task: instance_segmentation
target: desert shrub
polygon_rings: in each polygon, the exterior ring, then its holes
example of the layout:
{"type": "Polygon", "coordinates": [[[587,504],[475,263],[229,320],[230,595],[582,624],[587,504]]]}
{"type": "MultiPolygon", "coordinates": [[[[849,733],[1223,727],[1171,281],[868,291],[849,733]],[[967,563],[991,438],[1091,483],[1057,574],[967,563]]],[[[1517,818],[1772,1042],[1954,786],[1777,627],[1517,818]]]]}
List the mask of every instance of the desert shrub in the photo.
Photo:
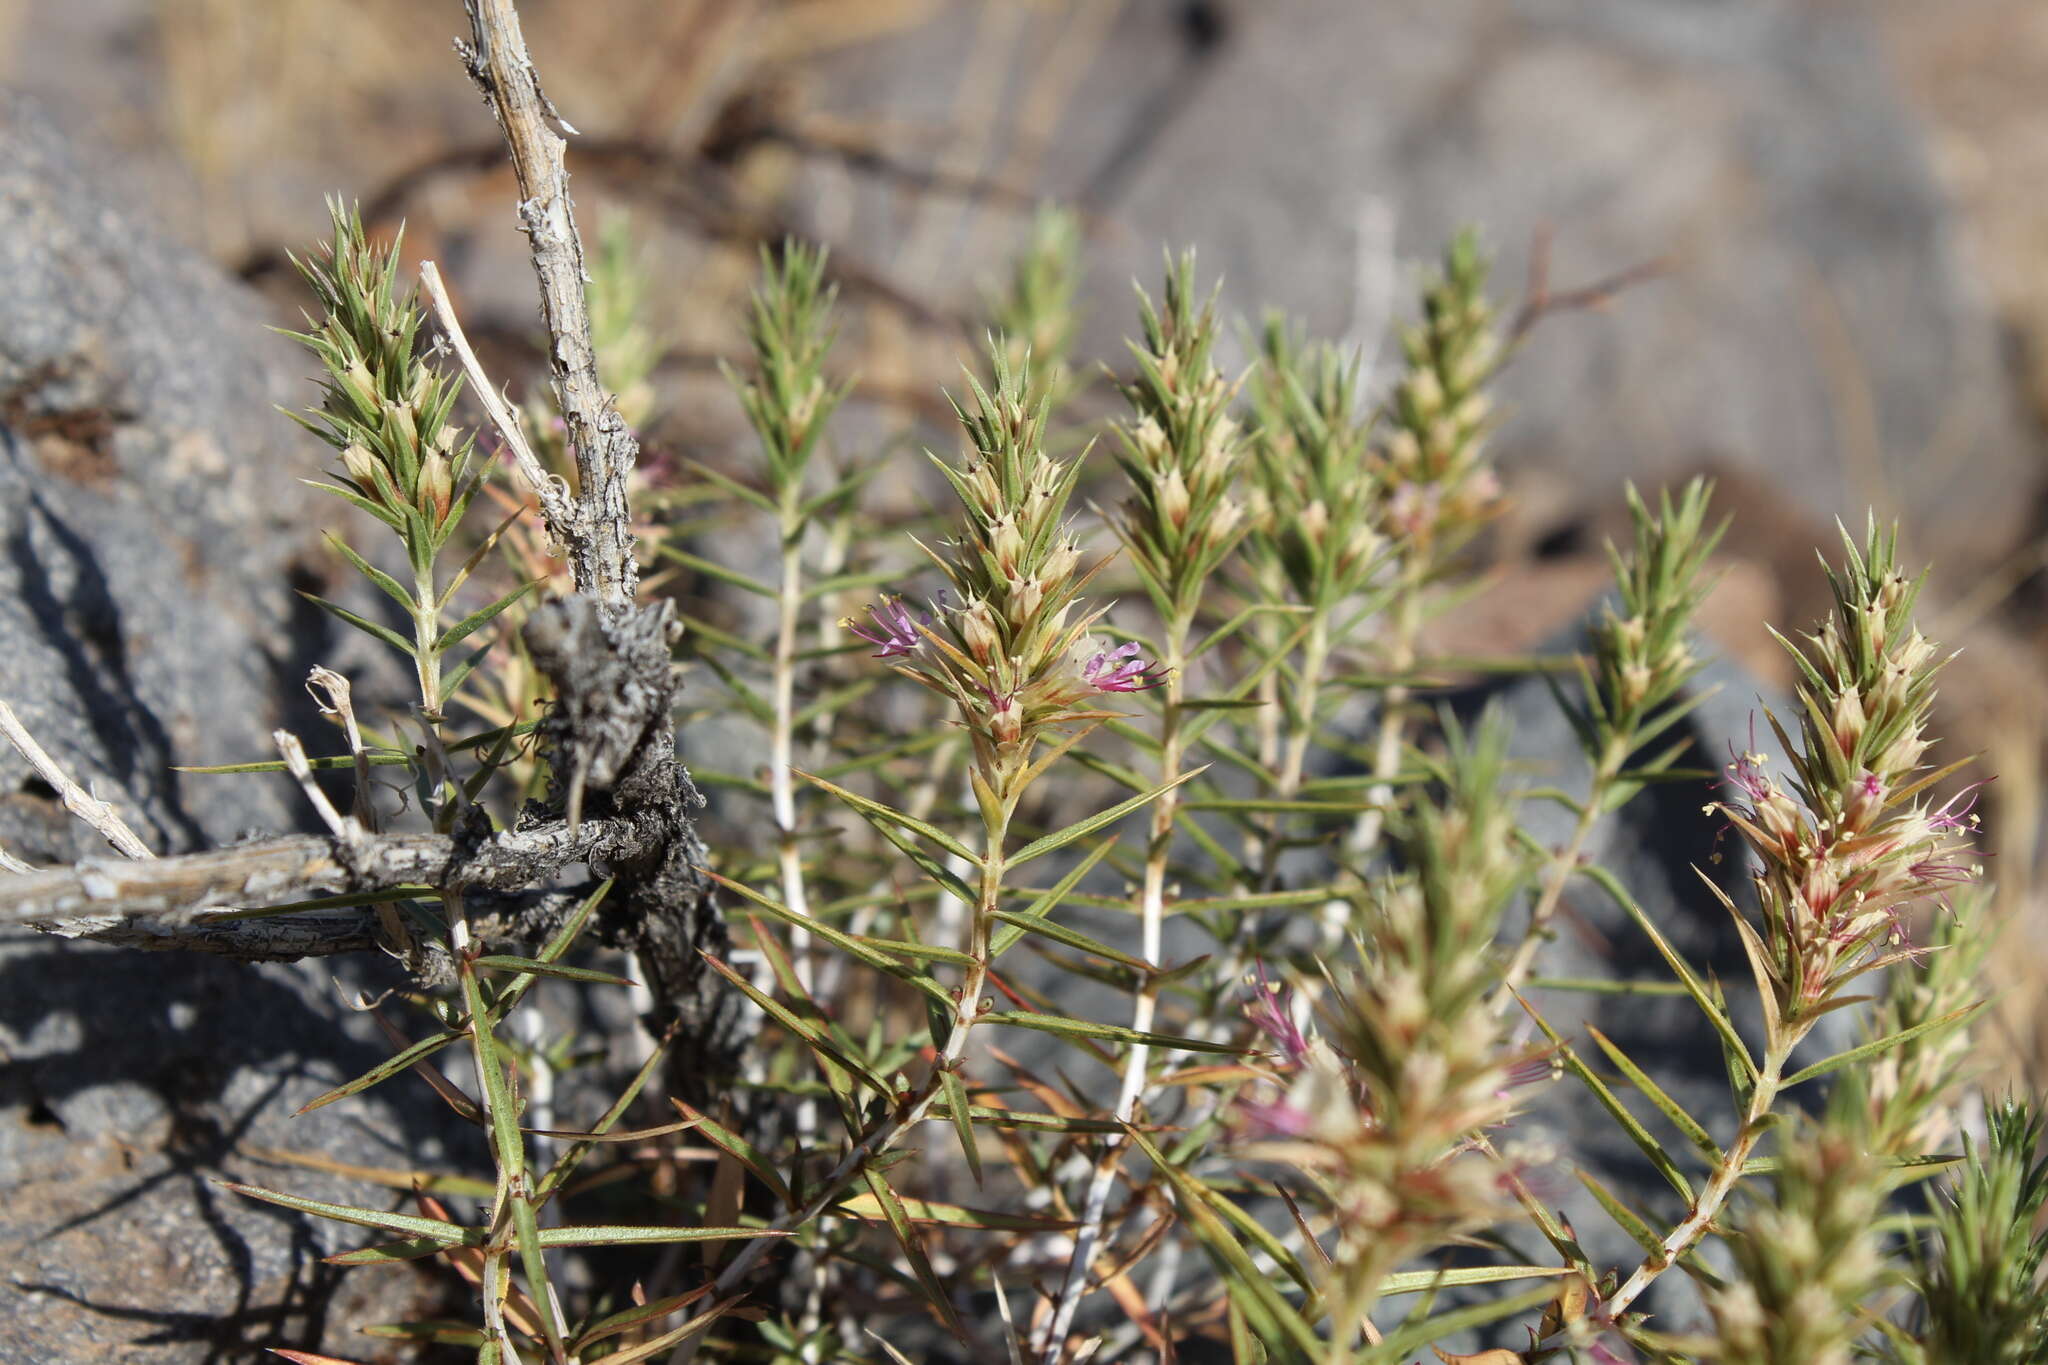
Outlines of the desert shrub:
{"type": "Polygon", "coordinates": [[[236,770],[288,770],[328,820],[327,833],[129,868],[27,874],[1,890],[19,920],[109,913],[215,926],[355,908],[413,975],[414,1041],[323,1103],[418,1070],[477,1131],[489,1178],[401,1211],[241,1193],[369,1230],[351,1266],[438,1258],[477,1290],[469,1319],[380,1329],[510,1361],[963,1359],[1508,1360],[2040,1360],[2040,1119],[2013,1100],[1966,1132],[1975,974],[1990,941],[1963,796],[1925,733],[1943,654],[1914,625],[1918,585],[1885,527],[1845,538],[1828,573],[1837,609],[1793,639],[1794,704],[1761,717],[1783,758],[1734,755],[1710,808],[1754,876],[1739,898],[1706,881],[1740,940],[1751,980],[1714,978],[1586,850],[1598,825],[1654,785],[1714,778],[1686,735],[1704,661],[1693,627],[1719,534],[1707,485],[1638,497],[1609,600],[1569,661],[1431,658],[1424,624],[1483,586],[1474,547],[1508,494],[1488,459],[1493,381],[1528,340],[1530,316],[1503,322],[1477,237],[1456,238],[1425,282],[1385,393],[1362,381],[1356,355],[1270,320],[1235,373],[1194,255],[1169,257],[1158,293],[1138,292],[1130,351],[1100,384],[1119,404],[1107,421],[1077,416],[1078,224],[1048,210],[989,309],[989,346],[951,386],[959,437],[926,456],[835,436],[859,358],[839,353],[830,260],[799,242],[766,252],[731,385],[758,446],[744,466],[693,461],[657,480],[633,464],[660,344],[620,237],[585,263],[563,192],[556,137],[500,3],[479,6],[471,65],[518,152],[555,385],[516,411],[481,374],[431,270],[423,296],[345,208],[301,266],[315,303],[302,337],[326,375],[304,422],[336,452],[328,490],[363,516],[335,547],[398,615],[320,603],[399,654],[417,688],[403,715],[359,717],[346,678],[315,672],[334,736],[236,770]],[[1690,1044],[1726,1059],[1727,1111],[1693,1113],[1658,1082],[1649,1040],[1571,1039],[1546,1014],[1577,989],[1664,995],[1693,1010],[1690,1044]],[[1584,752],[1579,789],[1532,788],[1501,713],[1440,704],[1461,678],[1543,670],[1584,752]],[[1659,981],[1570,982],[1536,974],[1570,888],[1612,898],[1666,969],[1659,981]],[[626,993],[648,1030],[630,1080],[599,1113],[557,1112],[608,1070],[535,1001],[580,991],[626,993]],[[1541,1086],[1576,1087],[1676,1198],[1650,1197],[1586,1154],[1526,1141],[1517,1116],[1541,1086]],[[1641,1249],[1629,1263],[1595,1260],[1551,1203],[1572,1178],[1641,1249]],[[1678,1270],[1705,1305],[1688,1333],[1647,1315],[1645,1291],[1678,1270]],[[763,760],[731,771],[677,761],[676,723],[714,749],[763,760]],[[1571,833],[1548,847],[1523,830],[1531,802],[1563,805],[1571,833]],[[1824,1023],[1861,1004],[1855,1038],[1814,1056],[1824,1023]],[[354,776],[346,810],[319,783],[322,768],[354,776]],[[1475,1332],[1516,1343],[1453,1358],[1475,1332]]]}

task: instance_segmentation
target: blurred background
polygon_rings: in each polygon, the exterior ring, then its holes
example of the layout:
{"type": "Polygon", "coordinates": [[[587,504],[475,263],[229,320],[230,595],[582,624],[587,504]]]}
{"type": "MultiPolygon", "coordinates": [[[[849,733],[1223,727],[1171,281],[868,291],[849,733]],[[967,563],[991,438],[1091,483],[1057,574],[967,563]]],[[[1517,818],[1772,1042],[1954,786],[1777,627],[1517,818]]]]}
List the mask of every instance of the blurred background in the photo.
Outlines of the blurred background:
{"type": "MultiPolygon", "coordinates": [[[[1932,562],[1931,631],[1964,651],[1942,695],[1949,745],[1987,755],[1992,870],[2014,924],[2004,1035],[2019,1066],[2048,1054],[2048,1014],[2031,1007],[2048,953],[2041,764],[2048,700],[2048,6],[2030,0],[1446,0],[1404,5],[1332,0],[524,0],[527,34],[554,101],[581,131],[570,164],[585,221],[626,222],[643,255],[667,357],[655,371],[649,450],[713,459],[740,446],[741,420],[715,369],[740,350],[739,307],[760,244],[793,233],[827,243],[850,316],[841,356],[859,356],[856,431],[944,421],[941,393],[985,323],[985,300],[1047,198],[1083,214],[1091,287],[1080,355],[1115,362],[1133,318],[1128,281],[1156,276],[1161,247],[1194,244],[1236,314],[1277,307],[1385,362],[1382,339],[1450,230],[1476,223],[1496,250],[1503,297],[1626,282],[1600,305],[1548,317],[1510,372],[1497,454],[1517,509],[1492,543],[1501,589],[1443,630],[1506,649],[1538,646],[1578,616],[1599,590],[1624,478],[1649,486],[1713,472],[1734,523],[1710,632],[1768,690],[1788,680],[1761,623],[1803,628],[1827,605],[1813,557],[1837,518],[1901,517],[1913,560],[1932,562]]],[[[448,46],[466,26],[457,0],[0,0],[0,82],[35,99],[108,191],[263,294],[276,322],[295,322],[303,299],[284,255],[316,240],[336,191],[445,269],[495,375],[533,375],[536,310],[498,134],[448,46]]],[[[1101,384],[1077,401],[1109,409],[1101,384]]]]}

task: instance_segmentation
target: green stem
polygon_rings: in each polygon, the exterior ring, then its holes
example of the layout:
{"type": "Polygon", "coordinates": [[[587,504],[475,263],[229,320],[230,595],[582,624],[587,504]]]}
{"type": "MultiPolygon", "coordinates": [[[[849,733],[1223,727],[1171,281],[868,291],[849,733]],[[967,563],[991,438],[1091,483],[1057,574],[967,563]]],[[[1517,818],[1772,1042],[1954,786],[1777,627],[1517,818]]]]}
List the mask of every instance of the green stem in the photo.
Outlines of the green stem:
{"type": "Polygon", "coordinates": [[[1767,1051],[1740,1128],[1686,1217],[1664,1239],[1658,1252],[1647,1258],[1604,1306],[1609,1314],[1619,1316],[1655,1279],[1689,1252],[1705,1233],[1741,1178],[1743,1169],[1767,1127],[1765,1122],[1780,1091],[1786,1061],[1811,1025],[1795,1026],[1794,1033],[1767,1051]]]}
{"type": "MultiPolygon", "coordinates": [[[[449,925],[449,942],[469,1023],[469,1035],[479,1094],[490,1134],[495,1170],[495,1188],[490,1219],[492,1256],[501,1256],[505,1249],[499,1242],[509,1227],[523,1264],[552,1359],[559,1362],[567,1360],[558,1308],[538,1236],[538,1226],[529,1194],[523,1135],[520,1131],[517,1102],[509,1084],[475,967],[466,909],[459,892],[446,892],[442,898],[449,925]]],[[[484,1305],[487,1325],[503,1336],[502,1308],[486,1274],[484,1305]]]]}
{"type": "Polygon", "coordinates": [[[1560,904],[1563,891],[1575,873],[1586,842],[1600,818],[1605,801],[1628,755],[1627,737],[1617,734],[1608,738],[1593,773],[1588,792],[1571,835],[1546,866],[1538,899],[1532,908],[1527,929],[1503,971],[1502,980],[1489,1006],[1496,1017],[1505,1011],[1534,964],[1560,904]]]}
{"type": "MultiPolygon", "coordinates": [[[[1315,735],[1321,688],[1329,654],[1328,615],[1318,609],[1303,645],[1301,669],[1288,712],[1288,730],[1280,768],[1272,783],[1272,797],[1281,800],[1291,799],[1298,791],[1305,770],[1307,754],[1315,735]]],[[[1269,823],[1266,845],[1262,853],[1257,890],[1263,893],[1272,890],[1277,878],[1285,815],[1277,812],[1269,823]]]]}
{"type": "Polygon", "coordinates": [[[442,719],[442,671],[440,651],[436,648],[440,630],[440,614],[432,570],[415,572],[413,624],[415,661],[423,714],[431,723],[442,719]]]}
{"type": "MultiPolygon", "coordinates": [[[[1361,813],[1348,843],[1355,855],[1369,854],[1378,843],[1392,795],[1391,780],[1398,771],[1406,724],[1405,710],[1412,694],[1409,685],[1398,682],[1386,688],[1382,696],[1372,771],[1375,781],[1366,794],[1373,808],[1361,813]]],[[[1413,667],[1421,620],[1422,590],[1427,568],[1420,559],[1407,559],[1395,593],[1392,632],[1387,659],[1388,672],[1398,678],[1413,667]]]]}
{"type": "MultiPolygon", "coordinates": [[[[1107,1202],[1124,1145],[1119,1137],[1108,1138],[1084,1199],[1083,1214],[1056,1307],[1043,1338],[1041,1365],[1056,1365],[1084,1289],[1105,1216],[1107,1202]]],[[[1150,838],[1140,900],[1142,960],[1157,969],[1163,956],[1164,893],[1180,788],[1174,785],[1153,802],[1150,838]]],[[[1179,779],[1184,758],[1181,728],[1187,643],[1193,624],[1192,613],[1185,613],[1168,623],[1162,661],[1166,674],[1162,697],[1158,781],[1163,786],[1179,779]]],[[[1114,1117],[1123,1122],[1131,1122],[1144,1095],[1149,1075],[1149,1045],[1135,1042],[1128,1053],[1114,1117]]],[[[1135,986],[1132,1029],[1146,1033],[1153,1029],[1158,997],[1157,977],[1145,973],[1135,986]]]]}
{"type": "MultiPolygon", "coordinates": [[[[985,825],[985,846],[980,883],[970,929],[969,951],[973,960],[966,970],[947,1039],[927,1078],[913,1092],[899,1098],[889,1113],[868,1128],[817,1187],[817,1192],[800,1208],[787,1211],[768,1224],[764,1232],[779,1233],[807,1225],[832,1206],[851,1183],[862,1176],[870,1160],[888,1150],[923,1119],[943,1090],[945,1074],[955,1068],[963,1057],[970,1030],[981,1015],[981,994],[988,981],[989,948],[996,911],[1001,906],[1006,868],[1004,847],[1017,796],[1012,792],[985,825]]],[[[716,1278],[712,1299],[729,1293],[781,1238],[767,1236],[745,1243],[716,1278]]],[[[671,1365],[685,1365],[694,1358],[699,1335],[680,1343],[670,1358],[671,1365]]]]}
{"type": "MultiPolygon", "coordinates": [[[[770,762],[771,801],[778,834],[778,859],[784,904],[800,915],[809,914],[797,823],[793,773],[795,656],[798,650],[803,580],[800,549],[802,526],[793,506],[785,506],[782,525],[782,570],[778,598],[778,630],[773,662],[773,721],[770,762]]],[[[808,991],[812,985],[813,972],[811,935],[805,928],[793,927],[790,937],[792,963],[799,983],[808,991]]]]}

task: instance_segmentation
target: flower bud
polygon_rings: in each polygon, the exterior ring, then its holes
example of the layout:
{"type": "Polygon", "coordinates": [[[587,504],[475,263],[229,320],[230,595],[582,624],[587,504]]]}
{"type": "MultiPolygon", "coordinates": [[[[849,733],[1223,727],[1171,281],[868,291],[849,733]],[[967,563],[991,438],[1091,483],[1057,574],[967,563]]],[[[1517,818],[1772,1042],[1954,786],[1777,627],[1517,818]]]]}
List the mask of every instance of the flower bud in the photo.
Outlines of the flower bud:
{"type": "Polygon", "coordinates": [[[1014,745],[1021,737],[1021,718],[1018,709],[1011,698],[1006,696],[996,700],[989,716],[989,734],[998,745],[1014,745]]]}
{"type": "Polygon", "coordinates": [[[1010,579],[1006,605],[1006,614],[1013,630],[1021,631],[1028,626],[1043,600],[1043,587],[1037,578],[1010,579]]]}
{"type": "Polygon", "coordinates": [[[1409,372],[1402,384],[1405,414],[1414,425],[1425,425],[1443,411],[1445,397],[1442,387],[1433,369],[1426,366],[1419,366],[1409,372]]]}
{"type": "Polygon", "coordinates": [[[1831,719],[1833,735],[1841,755],[1845,758],[1854,753],[1856,746],[1866,729],[1867,721],[1860,695],[1853,689],[1842,692],[1837,698],[1831,719]]]}
{"type": "Polygon", "coordinates": [[[1179,468],[1168,468],[1164,477],[1158,481],[1156,492],[1156,504],[1160,517],[1169,525],[1177,530],[1185,528],[1190,503],[1188,489],[1179,468]]]}
{"type": "Polygon", "coordinates": [[[1328,510],[1321,499],[1314,499],[1304,507],[1298,519],[1298,529],[1305,543],[1319,547],[1328,528],[1329,520],[1328,510]]]}
{"type": "Polygon", "coordinates": [[[1079,560],[1078,546],[1074,541],[1069,540],[1060,542],[1048,555],[1038,577],[1048,584],[1062,584],[1071,576],[1079,560]]]}
{"type": "Polygon", "coordinates": [[[1799,806],[1782,792],[1772,790],[1757,799],[1754,807],[1759,825],[1776,843],[1781,854],[1795,852],[1800,844],[1805,822],[1799,806]]]}
{"type": "Polygon", "coordinates": [[[350,397],[359,405],[363,414],[377,413],[380,404],[373,377],[364,362],[359,358],[351,361],[346,371],[340,376],[342,384],[350,397]]]}
{"type": "Polygon", "coordinates": [[[1203,526],[1203,547],[1210,548],[1227,544],[1235,532],[1244,514],[1237,502],[1226,495],[1215,507],[1203,526]]]}
{"type": "Polygon", "coordinates": [[[1883,809],[1887,792],[1883,784],[1877,776],[1866,771],[1853,782],[1843,810],[1843,827],[1850,834],[1860,833],[1869,828],[1883,809]]]}
{"type": "Polygon", "coordinates": [[[977,662],[986,665],[1000,650],[1001,640],[986,602],[977,600],[958,614],[957,618],[961,639],[977,662]]]}
{"type": "Polygon", "coordinates": [[[990,548],[1002,572],[1006,575],[1014,574],[1026,547],[1025,542],[1013,519],[1003,518],[993,522],[988,531],[990,548]]]}
{"type": "Polygon", "coordinates": [[[364,493],[374,497],[376,486],[375,474],[377,463],[369,451],[359,443],[352,443],[343,449],[341,456],[344,469],[348,476],[364,493]]]}
{"type": "Polygon", "coordinates": [[[423,513],[431,513],[434,525],[438,526],[448,516],[452,500],[452,478],[450,465],[445,455],[439,449],[430,451],[421,466],[418,479],[417,504],[423,513]]]}

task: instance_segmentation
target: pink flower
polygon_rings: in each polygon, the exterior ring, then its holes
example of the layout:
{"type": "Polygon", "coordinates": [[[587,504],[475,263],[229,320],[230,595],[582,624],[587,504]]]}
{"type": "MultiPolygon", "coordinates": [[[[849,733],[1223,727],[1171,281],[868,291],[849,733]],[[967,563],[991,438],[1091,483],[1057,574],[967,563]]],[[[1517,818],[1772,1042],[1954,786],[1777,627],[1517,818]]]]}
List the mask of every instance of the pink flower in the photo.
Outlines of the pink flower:
{"type": "Polygon", "coordinates": [[[913,652],[922,641],[917,620],[901,600],[884,597],[880,605],[868,608],[872,627],[864,627],[850,617],[841,622],[842,626],[857,636],[880,647],[872,657],[885,659],[904,656],[913,652]]]}
{"type": "Polygon", "coordinates": [[[1254,1137],[1264,1139],[1304,1137],[1310,1129],[1311,1117],[1303,1108],[1284,1098],[1273,1102],[1239,1100],[1238,1107],[1254,1137]]]}
{"type": "Polygon", "coordinates": [[[1291,993],[1267,980],[1262,963],[1258,968],[1258,979],[1254,987],[1255,997],[1244,1009],[1249,1020],[1273,1042],[1287,1065],[1299,1067],[1307,1058],[1308,1042],[1301,1029],[1294,1023],[1291,1012],[1291,993]]]}
{"type": "Polygon", "coordinates": [[[1141,657],[1141,647],[1135,643],[1129,643],[1115,649],[1094,654],[1083,667],[1083,679],[1100,692],[1133,692],[1157,687],[1165,681],[1164,670],[1156,663],[1144,661],[1141,657]]]}
{"type": "Polygon", "coordinates": [[[1974,826],[1978,820],[1972,813],[1983,782],[1972,783],[1960,791],[1941,807],[1930,813],[1928,823],[1933,830],[1943,833],[1955,833],[1974,826]],[[1957,802],[1964,802],[1958,810],[1957,802]]]}

